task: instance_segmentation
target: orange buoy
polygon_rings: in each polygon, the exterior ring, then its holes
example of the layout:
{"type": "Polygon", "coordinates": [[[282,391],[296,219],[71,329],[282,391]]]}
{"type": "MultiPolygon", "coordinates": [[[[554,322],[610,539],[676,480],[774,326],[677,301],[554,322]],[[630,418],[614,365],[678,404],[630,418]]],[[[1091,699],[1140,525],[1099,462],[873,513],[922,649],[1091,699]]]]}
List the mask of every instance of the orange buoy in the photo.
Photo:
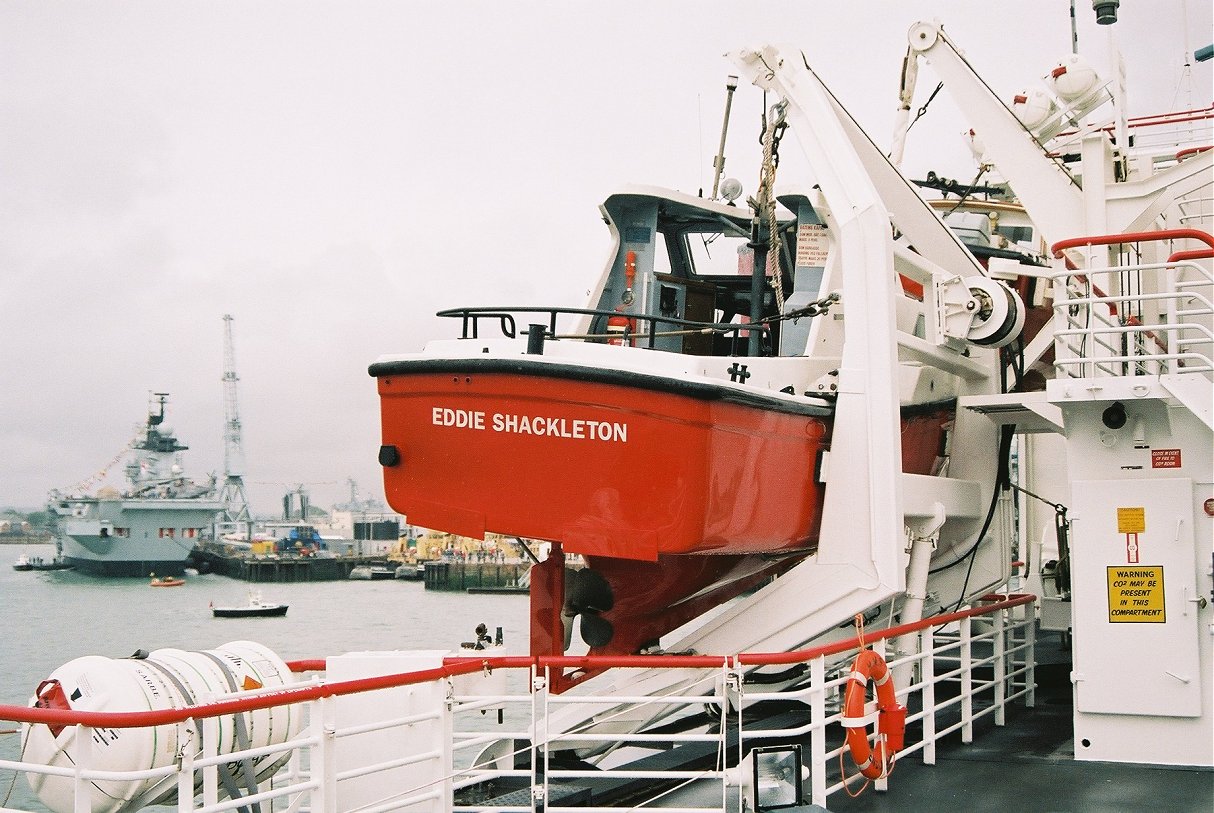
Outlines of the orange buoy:
{"type": "Polygon", "coordinates": [[[841,724],[846,728],[846,741],[853,760],[866,778],[875,779],[887,776],[894,763],[897,751],[903,747],[906,713],[906,708],[897,703],[892,676],[883,658],[874,651],[866,649],[860,652],[854,661],[845,692],[841,724]],[[870,748],[865,711],[867,685],[870,680],[875,684],[878,712],[878,730],[875,748],[870,748]]]}

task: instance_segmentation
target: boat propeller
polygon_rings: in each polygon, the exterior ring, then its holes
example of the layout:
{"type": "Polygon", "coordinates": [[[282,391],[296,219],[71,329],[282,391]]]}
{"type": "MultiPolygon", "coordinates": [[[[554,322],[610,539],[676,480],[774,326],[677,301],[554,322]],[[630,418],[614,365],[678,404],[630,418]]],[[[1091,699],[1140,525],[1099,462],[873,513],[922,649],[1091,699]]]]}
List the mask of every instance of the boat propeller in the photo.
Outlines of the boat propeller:
{"type": "Polygon", "coordinates": [[[573,619],[581,615],[580,635],[590,647],[599,647],[608,645],[614,636],[613,624],[599,614],[611,610],[614,605],[614,598],[610,585],[600,573],[590,569],[573,570],[566,570],[565,601],[562,610],[564,625],[565,648],[568,648],[571,639],[573,619]]]}

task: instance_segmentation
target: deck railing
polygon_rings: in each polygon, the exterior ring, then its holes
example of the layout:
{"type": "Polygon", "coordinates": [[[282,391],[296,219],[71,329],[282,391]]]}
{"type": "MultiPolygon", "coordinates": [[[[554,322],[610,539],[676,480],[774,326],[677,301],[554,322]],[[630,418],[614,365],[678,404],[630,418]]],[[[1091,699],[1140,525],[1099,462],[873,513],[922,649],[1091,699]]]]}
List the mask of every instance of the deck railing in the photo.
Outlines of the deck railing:
{"type": "Polygon", "coordinates": [[[1078,270],[1072,266],[1052,274],[1055,294],[1055,366],[1060,377],[1084,378],[1202,374],[1208,378],[1214,370],[1214,275],[1197,261],[1214,257],[1214,237],[1193,228],[1166,231],[1078,238],[1054,244],[1055,256],[1061,258],[1064,249],[1094,246],[1133,246],[1152,241],[1195,239],[1206,243],[1210,249],[1174,252],[1166,262],[1128,264],[1078,270]]]}
{"type": "MultiPolygon", "coordinates": [[[[1214,118],[1214,105],[1204,108],[1129,118],[1126,124],[1133,138],[1133,154],[1150,154],[1156,164],[1175,163],[1191,155],[1209,148],[1210,138],[1210,123],[1214,118]]],[[[1056,153],[1076,152],[1084,135],[1100,130],[1113,136],[1116,126],[1111,124],[1063,131],[1052,137],[1049,148],[1056,153]]]]}
{"type": "MultiPolygon", "coordinates": [[[[751,747],[775,743],[799,745],[809,771],[808,796],[818,805],[857,777],[842,778],[836,768],[847,745],[839,743],[840,696],[860,641],[854,638],[804,651],[713,656],[549,657],[453,657],[430,669],[332,682],[315,675],[293,687],[216,697],[200,705],[157,711],[111,713],[0,706],[0,719],[35,725],[76,726],[74,764],[56,767],[0,760],[0,770],[62,777],[74,784],[74,813],[91,810],[95,783],[119,780],[152,780],[175,784],[177,811],[274,810],[365,813],[402,809],[442,811],[497,810],[566,813],[619,809],[610,805],[562,804],[579,781],[630,783],[651,793],[647,803],[632,798],[627,804],[706,813],[740,806],[738,764],[751,747]],[[90,767],[94,731],[174,725],[185,742],[202,742],[202,749],[183,747],[174,763],[145,770],[107,771],[90,767]],[[550,693],[554,671],[589,667],[681,669],[691,676],[678,696],[550,693]],[[307,722],[300,735],[278,745],[220,752],[220,718],[284,704],[303,708],[307,722]],[[611,721],[618,711],[715,709],[716,724],[685,730],[668,728],[640,734],[617,731],[611,721]],[[286,757],[290,761],[276,776],[237,798],[229,798],[240,763],[286,757]],[[694,764],[673,766],[623,760],[629,749],[665,753],[674,745],[698,746],[702,757],[694,764]],[[778,689],[756,677],[758,667],[797,667],[796,688],[778,689]],[[600,707],[587,724],[559,729],[558,717],[575,705],[600,707]],[[596,766],[561,767],[554,755],[570,748],[600,755],[596,766]],[[755,725],[747,712],[774,701],[788,710],[764,725],[755,725]],[[529,684],[512,693],[490,678],[503,672],[526,675],[529,684]],[[506,782],[523,787],[514,796],[495,799],[487,787],[506,782]],[[520,743],[529,767],[516,769],[512,743],[520,743]]],[[[987,596],[974,607],[867,634],[866,641],[897,671],[914,675],[896,694],[911,709],[902,760],[917,753],[925,764],[934,764],[937,742],[955,731],[971,742],[976,721],[989,714],[1001,726],[1010,701],[1034,702],[1034,597],[1029,595],[987,596]],[[890,641],[914,651],[893,652],[890,641]]],[[[325,667],[324,661],[296,661],[291,669],[303,672],[325,667]]],[[[879,790],[890,780],[875,780],[879,790]]]]}

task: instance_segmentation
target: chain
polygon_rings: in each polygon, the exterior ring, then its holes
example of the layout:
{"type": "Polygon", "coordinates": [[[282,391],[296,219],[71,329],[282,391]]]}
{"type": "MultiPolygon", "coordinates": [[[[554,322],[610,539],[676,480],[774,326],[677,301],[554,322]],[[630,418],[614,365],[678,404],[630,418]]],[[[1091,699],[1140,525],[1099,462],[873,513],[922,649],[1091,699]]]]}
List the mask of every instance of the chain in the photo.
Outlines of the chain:
{"type": "Polygon", "coordinates": [[[755,204],[756,215],[767,223],[769,235],[769,245],[765,271],[772,279],[778,313],[782,313],[784,308],[784,295],[780,262],[781,238],[776,216],[776,201],[774,195],[775,176],[779,160],[779,143],[787,127],[785,116],[788,103],[781,101],[772,107],[768,116],[763,139],[763,156],[757,200],[755,204]]]}

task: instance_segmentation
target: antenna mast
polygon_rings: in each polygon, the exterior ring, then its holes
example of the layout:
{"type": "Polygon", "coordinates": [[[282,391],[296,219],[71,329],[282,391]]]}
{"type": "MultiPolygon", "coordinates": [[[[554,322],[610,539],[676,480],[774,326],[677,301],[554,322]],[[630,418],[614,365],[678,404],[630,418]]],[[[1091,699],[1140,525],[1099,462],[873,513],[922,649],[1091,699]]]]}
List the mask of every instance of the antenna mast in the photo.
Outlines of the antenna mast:
{"type": "Polygon", "coordinates": [[[241,424],[238,412],[237,393],[238,377],[236,373],[232,329],[233,316],[226,313],[223,317],[224,325],[224,364],[223,379],[225,423],[224,427],[224,480],[220,496],[224,504],[225,519],[229,522],[249,522],[251,518],[243,481],[244,459],[241,438],[241,424]]]}
{"type": "Polygon", "coordinates": [[[726,85],[727,94],[726,103],[718,152],[713,161],[714,169],[714,178],[710,200],[717,201],[720,181],[723,173],[725,162],[725,147],[733,96],[737,88],[738,76],[729,75],[726,85]]]}

